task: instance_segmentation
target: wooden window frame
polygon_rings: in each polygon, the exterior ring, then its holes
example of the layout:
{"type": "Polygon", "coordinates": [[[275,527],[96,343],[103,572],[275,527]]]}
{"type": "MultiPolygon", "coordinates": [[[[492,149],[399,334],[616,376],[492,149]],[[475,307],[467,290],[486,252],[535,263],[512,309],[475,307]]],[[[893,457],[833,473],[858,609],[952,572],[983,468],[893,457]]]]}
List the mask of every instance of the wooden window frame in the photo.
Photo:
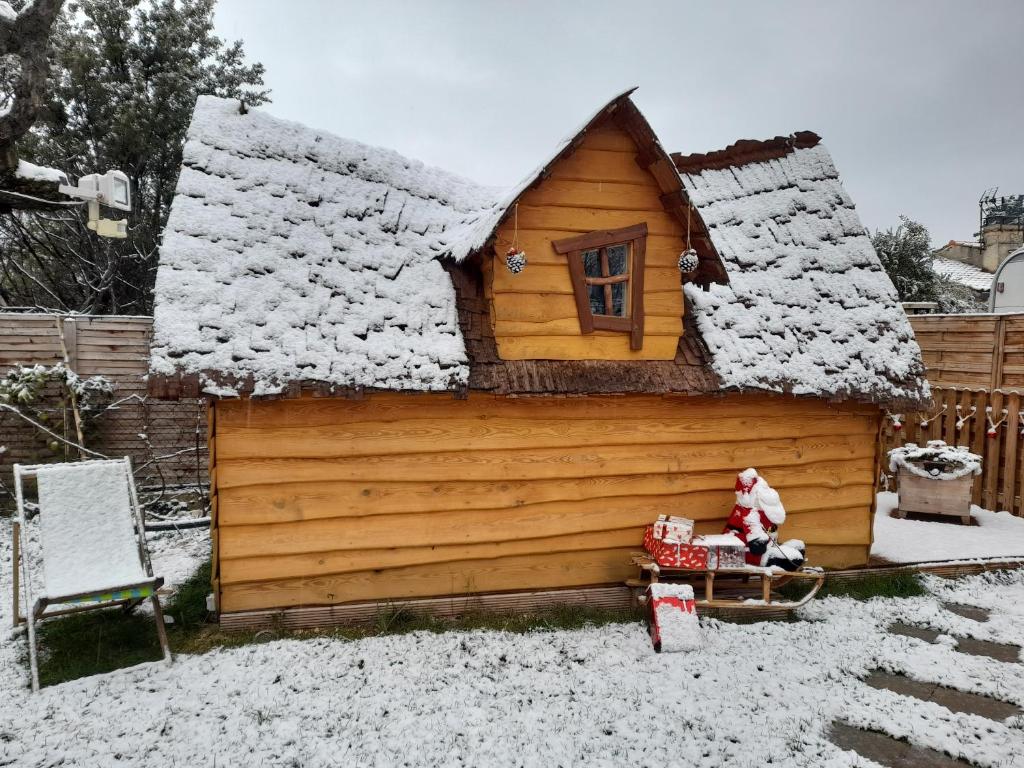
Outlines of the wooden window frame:
{"type": "Polygon", "coordinates": [[[646,237],[649,231],[645,222],[627,227],[610,230],[601,230],[551,242],[556,253],[566,255],[582,334],[591,334],[595,329],[630,333],[630,349],[635,350],[642,349],[644,332],[644,303],[643,305],[646,237]],[[628,281],[629,285],[629,312],[627,317],[616,317],[594,314],[590,306],[589,286],[603,283],[593,281],[602,279],[588,277],[584,272],[583,253],[617,245],[627,245],[629,249],[628,281]]]}

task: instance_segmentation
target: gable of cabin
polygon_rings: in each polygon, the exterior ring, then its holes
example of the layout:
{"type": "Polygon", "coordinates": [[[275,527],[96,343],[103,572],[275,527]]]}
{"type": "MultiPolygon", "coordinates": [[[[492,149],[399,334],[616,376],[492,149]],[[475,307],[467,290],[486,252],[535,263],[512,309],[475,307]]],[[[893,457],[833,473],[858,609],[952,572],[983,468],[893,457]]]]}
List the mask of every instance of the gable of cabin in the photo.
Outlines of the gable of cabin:
{"type": "Polygon", "coordinates": [[[652,172],[637,161],[643,152],[629,132],[612,116],[587,130],[573,153],[554,162],[547,175],[522,194],[496,232],[492,251],[483,268],[498,354],[504,360],[673,360],[682,334],[684,305],[677,259],[686,245],[686,227],[662,205],[663,192],[652,172]],[[570,274],[569,254],[559,254],[552,243],[588,233],[629,227],[645,223],[647,231],[642,275],[631,273],[630,280],[642,279],[644,324],[641,349],[633,349],[629,332],[596,329],[584,334],[570,274]],[[513,246],[525,252],[529,263],[523,271],[514,275],[505,265],[505,254],[513,246]]]}

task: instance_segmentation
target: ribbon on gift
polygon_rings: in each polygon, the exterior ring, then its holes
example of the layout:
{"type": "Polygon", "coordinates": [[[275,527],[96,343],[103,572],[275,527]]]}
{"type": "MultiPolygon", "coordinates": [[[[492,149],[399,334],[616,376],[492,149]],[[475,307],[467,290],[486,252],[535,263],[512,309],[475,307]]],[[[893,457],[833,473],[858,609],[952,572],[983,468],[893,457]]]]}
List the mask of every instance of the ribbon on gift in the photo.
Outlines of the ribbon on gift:
{"type": "Polygon", "coordinates": [[[654,602],[655,606],[666,606],[675,607],[687,613],[693,613],[695,610],[695,599],[684,599],[673,596],[654,597],[654,602]]]}

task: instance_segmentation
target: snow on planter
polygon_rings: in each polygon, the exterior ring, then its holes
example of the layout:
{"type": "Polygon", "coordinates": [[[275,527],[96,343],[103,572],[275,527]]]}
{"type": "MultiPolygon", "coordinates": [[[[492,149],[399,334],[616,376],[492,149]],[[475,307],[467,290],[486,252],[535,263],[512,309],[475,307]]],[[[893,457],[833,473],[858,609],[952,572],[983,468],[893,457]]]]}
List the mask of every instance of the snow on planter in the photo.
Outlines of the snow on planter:
{"type": "Polygon", "coordinates": [[[899,488],[899,508],[895,515],[903,518],[908,511],[960,517],[964,524],[971,524],[971,498],[973,487],[973,477],[981,473],[982,456],[971,453],[963,446],[949,446],[941,440],[931,441],[923,448],[912,443],[889,451],[890,470],[898,474],[899,488]]]}
{"type": "Polygon", "coordinates": [[[982,457],[969,451],[966,446],[950,446],[940,440],[932,440],[922,447],[912,442],[889,451],[890,472],[904,471],[920,477],[937,480],[953,480],[975,475],[980,475],[982,470],[982,457]]]}

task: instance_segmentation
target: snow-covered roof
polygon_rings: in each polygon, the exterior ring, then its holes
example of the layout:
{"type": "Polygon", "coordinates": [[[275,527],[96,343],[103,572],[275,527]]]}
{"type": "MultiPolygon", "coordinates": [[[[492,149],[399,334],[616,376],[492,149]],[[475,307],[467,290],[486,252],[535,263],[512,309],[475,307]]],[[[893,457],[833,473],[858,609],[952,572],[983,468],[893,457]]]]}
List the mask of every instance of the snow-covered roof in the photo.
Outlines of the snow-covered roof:
{"type": "Polygon", "coordinates": [[[933,260],[932,267],[935,272],[957,283],[978,291],[990,291],[992,284],[993,274],[973,265],[951,259],[936,256],[933,260]]]}
{"type": "Polygon", "coordinates": [[[869,398],[881,402],[918,401],[929,396],[920,349],[894,289],[877,256],[827,152],[815,134],[806,132],[763,142],[744,141],[718,153],[674,157],[692,201],[699,211],[728,272],[729,285],[711,284],[706,290],[692,283],[684,287],[699,330],[711,354],[711,364],[725,387],[762,389],[829,396],[869,398]]]}
{"type": "Polygon", "coordinates": [[[386,150],[347,140],[251,109],[241,115],[238,102],[205,96],[199,98],[187,136],[182,169],[162,243],[155,292],[155,315],[151,370],[155,376],[198,375],[206,392],[225,395],[242,388],[257,394],[274,394],[297,380],[347,388],[442,390],[464,386],[469,369],[457,321],[454,288],[436,257],[443,254],[461,258],[476,227],[492,209],[500,193],[386,150]]]}
{"type": "Polygon", "coordinates": [[[438,259],[458,262],[484,246],[522,192],[545,176],[545,169],[576,146],[590,126],[616,119],[637,141],[639,159],[653,170],[669,210],[686,220],[687,195],[701,215],[693,217],[701,263],[700,279],[686,287],[699,333],[710,349],[715,385],[880,401],[919,400],[927,394],[919,350],[889,282],[817,136],[799,133],[797,142],[742,142],[721,154],[669,158],[626,92],[611,100],[556,150],[551,159],[509,192],[487,188],[387,150],[336,137],[213,97],[200,97],[187,135],[182,169],[162,244],[156,284],[150,390],[170,397],[185,390],[185,381],[214,396],[279,394],[296,388],[446,390],[472,386],[469,369],[480,357],[468,355],[451,276],[438,259]]]}

